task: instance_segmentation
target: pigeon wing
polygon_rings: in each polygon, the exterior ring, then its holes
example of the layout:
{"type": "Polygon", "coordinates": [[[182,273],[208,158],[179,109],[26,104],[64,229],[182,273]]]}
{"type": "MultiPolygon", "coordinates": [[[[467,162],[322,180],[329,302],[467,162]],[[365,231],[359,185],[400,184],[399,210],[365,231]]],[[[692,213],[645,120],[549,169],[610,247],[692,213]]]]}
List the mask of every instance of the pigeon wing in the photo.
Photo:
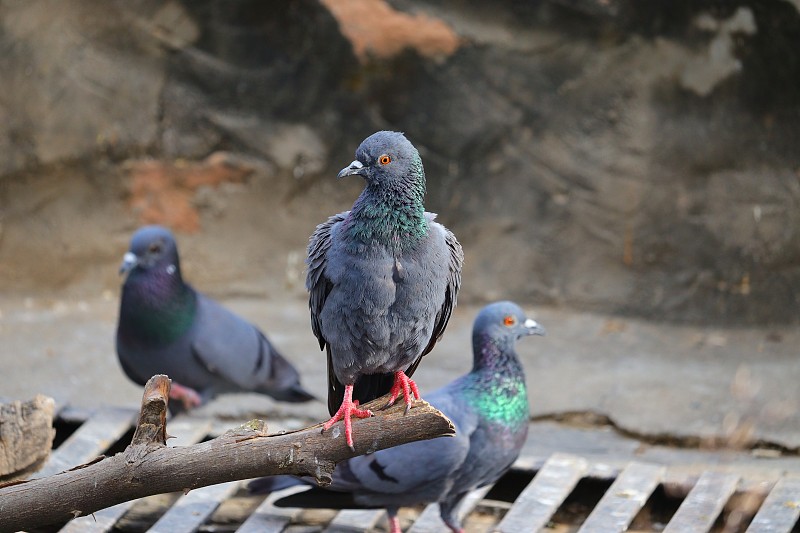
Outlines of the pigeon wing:
{"type": "Polygon", "coordinates": [[[238,390],[256,390],[271,374],[272,356],[271,346],[260,331],[253,325],[236,315],[208,297],[198,293],[198,315],[196,325],[192,333],[191,347],[195,360],[204,366],[206,370],[216,377],[227,383],[221,389],[238,390]]]}
{"type": "Polygon", "coordinates": [[[327,255],[331,245],[332,237],[332,228],[337,224],[345,219],[350,211],[346,211],[332,216],[325,222],[319,225],[310,238],[307,251],[308,255],[306,262],[307,268],[306,287],[309,292],[309,305],[311,314],[312,330],[319,342],[321,350],[327,344],[322,333],[321,327],[320,314],[333,285],[331,281],[326,275],[327,255]]]}
{"type": "Polygon", "coordinates": [[[408,377],[412,376],[424,355],[430,352],[443,334],[457,302],[457,297],[461,283],[461,274],[464,257],[462,247],[453,233],[443,226],[434,222],[435,214],[426,213],[432,226],[444,232],[447,249],[449,256],[449,269],[446,288],[441,308],[437,313],[432,334],[426,347],[421,354],[405,372],[408,377]]]}
{"type": "Polygon", "coordinates": [[[327,260],[327,255],[331,245],[333,227],[344,220],[350,211],[346,211],[332,216],[325,222],[317,226],[309,241],[308,247],[306,287],[309,292],[309,305],[311,316],[312,331],[317,338],[321,349],[326,348],[327,357],[328,395],[328,405],[329,411],[332,415],[337,411],[342,402],[344,394],[344,385],[336,378],[332,363],[332,357],[330,348],[322,333],[321,321],[320,316],[328,296],[332,290],[333,284],[326,274],[327,260]]]}
{"type": "Polygon", "coordinates": [[[456,436],[419,441],[378,451],[372,454],[356,457],[346,462],[349,468],[335,470],[332,488],[338,490],[350,490],[358,492],[385,494],[402,494],[430,490],[445,490],[461,468],[469,454],[471,437],[478,426],[478,416],[459,401],[457,381],[427,396],[429,403],[444,413],[456,426],[456,436]]]}

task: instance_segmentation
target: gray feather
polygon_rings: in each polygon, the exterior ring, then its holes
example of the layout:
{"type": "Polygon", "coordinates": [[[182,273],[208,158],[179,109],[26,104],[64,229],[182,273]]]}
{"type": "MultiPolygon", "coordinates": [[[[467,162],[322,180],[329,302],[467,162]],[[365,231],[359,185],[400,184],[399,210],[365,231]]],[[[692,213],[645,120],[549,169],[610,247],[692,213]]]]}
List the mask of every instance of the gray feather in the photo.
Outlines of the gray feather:
{"type": "Polygon", "coordinates": [[[424,191],[424,175],[417,151],[402,135],[391,132],[379,132],[364,141],[357,151],[360,163],[341,172],[361,173],[368,183],[352,210],[335,215],[318,227],[309,240],[306,279],[313,332],[328,355],[329,409],[332,415],[341,403],[344,385],[356,384],[353,397],[363,403],[389,391],[392,372],[404,371],[411,376],[422,357],[431,350],[444,331],[456,302],[463,259],[462,248],[452,233],[434,220],[435,214],[423,212],[421,202],[424,191]],[[383,152],[390,153],[398,166],[393,169],[378,168],[378,155],[383,152]]]}
{"type": "Polygon", "coordinates": [[[545,333],[539,325],[527,319],[521,309],[511,302],[498,302],[485,307],[476,319],[473,331],[473,370],[426,397],[427,401],[445,414],[455,424],[456,436],[415,442],[353,458],[337,465],[331,486],[292,495],[276,502],[280,506],[322,507],[327,505],[347,507],[387,508],[390,512],[398,507],[439,502],[443,521],[458,530],[460,526],[454,513],[459,503],[469,491],[494,482],[509,469],[518,456],[527,436],[529,412],[524,372],[514,349],[516,341],[523,336],[545,333]],[[331,491],[349,493],[347,498],[325,496],[331,491]]]}
{"type": "Polygon", "coordinates": [[[150,226],[140,229],[133,237],[126,259],[131,261],[130,271],[123,287],[117,333],[117,351],[121,366],[130,379],[142,385],[154,374],[167,374],[174,382],[194,390],[206,401],[218,393],[252,391],[267,394],[281,400],[292,401],[306,401],[314,397],[300,387],[298,372],[274,347],[259,329],[185,283],[181,276],[177,248],[172,234],[164,228],[150,226]]]}

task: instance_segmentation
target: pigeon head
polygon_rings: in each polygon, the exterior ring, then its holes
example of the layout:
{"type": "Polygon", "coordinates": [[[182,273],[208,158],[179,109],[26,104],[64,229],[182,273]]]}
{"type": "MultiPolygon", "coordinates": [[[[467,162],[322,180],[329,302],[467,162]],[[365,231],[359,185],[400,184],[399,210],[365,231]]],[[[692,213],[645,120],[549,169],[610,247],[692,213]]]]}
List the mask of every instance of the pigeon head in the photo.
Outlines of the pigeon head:
{"type": "Polygon", "coordinates": [[[340,171],[338,177],[361,175],[369,184],[390,186],[396,182],[405,183],[412,181],[421,186],[424,195],[425,177],[421,159],[418,151],[406,138],[401,132],[379,131],[368,137],[363,141],[356,151],[356,158],[351,164],[340,171]]]}
{"type": "Polygon", "coordinates": [[[480,367],[489,366],[493,367],[506,364],[510,355],[514,357],[514,346],[517,340],[524,336],[533,335],[545,335],[545,329],[535,321],[527,317],[522,309],[515,303],[508,301],[502,301],[487,305],[480,311],[474,322],[473,329],[474,361],[475,365],[480,367]]]}
{"type": "Polygon", "coordinates": [[[129,249],[125,254],[120,269],[120,274],[127,274],[122,289],[118,330],[118,339],[137,346],[148,345],[163,345],[173,341],[186,332],[193,322],[197,304],[196,293],[181,279],[177,248],[174,237],[168,229],[158,226],[145,226],[136,231],[131,239],[129,249]]]}
{"type": "Polygon", "coordinates": [[[535,321],[527,317],[522,309],[515,303],[508,301],[502,301],[487,305],[480,311],[474,322],[473,335],[480,334],[486,334],[498,339],[507,339],[513,342],[524,336],[531,335],[546,335],[545,329],[535,321]]]}
{"type": "Polygon", "coordinates": [[[428,227],[423,202],[425,194],[425,175],[419,153],[403,134],[398,132],[380,131],[365,139],[356,151],[356,159],[338,174],[339,178],[351,175],[360,175],[365,179],[366,186],[354,204],[349,217],[348,230],[354,243],[377,242],[400,249],[413,246],[427,235],[428,227]]]}
{"type": "Polygon", "coordinates": [[[124,255],[120,270],[120,274],[136,271],[151,271],[155,269],[163,269],[167,274],[180,276],[179,262],[176,242],[172,233],[166,228],[159,226],[146,226],[141,228],[132,236],[128,252],[124,255]]]}

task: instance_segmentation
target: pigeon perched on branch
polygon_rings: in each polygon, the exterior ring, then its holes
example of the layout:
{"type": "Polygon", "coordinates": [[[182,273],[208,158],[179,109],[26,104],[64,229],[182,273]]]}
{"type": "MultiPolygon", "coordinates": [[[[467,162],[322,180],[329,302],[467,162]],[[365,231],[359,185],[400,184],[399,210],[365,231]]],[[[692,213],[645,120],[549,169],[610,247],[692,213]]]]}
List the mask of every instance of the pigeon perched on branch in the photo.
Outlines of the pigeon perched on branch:
{"type": "MultiPolygon", "coordinates": [[[[439,502],[441,518],[453,532],[462,532],[462,526],[456,515],[458,505],[470,491],[494,482],[506,472],[517,458],[527,436],[529,421],[529,409],[524,372],[515,350],[515,342],[525,335],[545,335],[545,330],[511,301],[492,303],[481,310],[474,323],[472,336],[473,350],[473,368],[470,372],[426,396],[427,401],[446,415],[455,424],[455,436],[415,442],[356,457],[337,465],[331,485],[287,496],[275,502],[280,507],[350,508],[387,508],[392,533],[400,533],[397,514],[400,507],[439,502]]],[[[250,491],[276,490],[292,484],[292,478],[280,476],[252,481],[250,491]]]]}
{"type": "Polygon", "coordinates": [[[170,395],[170,411],[174,413],[201,405],[218,393],[251,391],[266,394],[278,400],[292,402],[303,402],[315,398],[301,387],[298,372],[274,347],[256,327],[195,290],[182,279],[176,242],[171,231],[159,226],[145,226],[134,234],[120,269],[120,274],[128,274],[122,288],[116,343],[118,358],[127,376],[139,385],[144,385],[153,374],[167,374],[172,380],[170,395]]]}
{"type": "Polygon", "coordinates": [[[344,421],[346,443],[352,448],[351,416],[366,417],[372,413],[357,406],[391,391],[390,405],[402,394],[408,408],[419,392],[410,377],[425,354],[431,350],[444,331],[456,302],[463,260],[462,249],[454,235],[435,220],[435,214],[425,212],[423,202],[426,184],[422,160],[417,150],[400,132],[380,131],[365,139],[356,151],[356,160],[339,172],[338,177],[357,175],[365,180],[365,188],[350,210],[333,216],[315,229],[308,246],[306,287],[309,291],[312,328],[322,348],[326,348],[328,367],[328,407],[332,417],[324,426],[325,431],[340,419],[344,421]]]}

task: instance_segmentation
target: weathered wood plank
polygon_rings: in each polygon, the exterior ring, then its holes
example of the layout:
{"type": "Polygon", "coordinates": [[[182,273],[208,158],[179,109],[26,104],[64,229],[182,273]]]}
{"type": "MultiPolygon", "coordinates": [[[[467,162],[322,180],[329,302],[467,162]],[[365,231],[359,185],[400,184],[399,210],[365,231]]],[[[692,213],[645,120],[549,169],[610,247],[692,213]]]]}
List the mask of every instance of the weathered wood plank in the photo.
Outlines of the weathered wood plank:
{"type": "Polygon", "coordinates": [[[90,515],[79,517],[67,523],[60,531],[60,533],[82,533],[86,532],[103,533],[110,531],[121,517],[139,500],[132,500],[98,511],[90,515]]]}
{"type": "Polygon", "coordinates": [[[543,466],[519,496],[512,507],[494,531],[501,533],[516,533],[528,531],[537,531],[544,528],[558,508],[569,495],[590,466],[585,459],[567,454],[554,454],[543,466]]]}
{"type": "MultiPolygon", "coordinates": [[[[446,529],[440,517],[438,504],[429,504],[424,510],[417,519],[407,533],[438,533],[446,529]]],[[[457,511],[457,516],[461,521],[472,512],[477,505],[491,489],[491,486],[486,486],[470,492],[461,503],[457,511]]]]}
{"type": "Polygon", "coordinates": [[[213,420],[201,420],[178,416],[174,419],[170,420],[167,426],[167,432],[169,435],[167,442],[167,446],[171,447],[186,446],[200,442],[209,435],[213,425],[213,420]]]}
{"type": "Polygon", "coordinates": [[[648,499],[661,480],[666,470],[663,466],[645,463],[631,462],[621,473],[601,499],[579,530],[579,533],[609,533],[625,531],[630,523],[648,499]]]}
{"type": "Polygon", "coordinates": [[[787,533],[792,531],[800,516],[800,475],[792,474],[780,478],[770,492],[746,531],[748,533],[787,533]]]}
{"type": "Polygon", "coordinates": [[[384,509],[346,509],[340,511],[329,524],[323,533],[351,533],[359,531],[370,531],[386,514],[384,509]]]}
{"type": "Polygon", "coordinates": [[[697,532],[706,532],[710,530],[727,502],[736,489],[740,476],[726,473],[708,471],[702,474],[664,530],[665,533],[680,533],[688,531],[697,532]]]}
{"type": "Polygon", "coordinates": [[[55,435],[53,424],[55,405],[54,399],[38,394],[32,399],[24,402],[18,400],[0,401],[0,462],[0,474],[6,482],[13,478],[24,478],[39,466],[44,464],[49,457],[55,435]]]}
{"type": "MultiPolygon", "coordinates": [[[[59,533],[104,533],[110,531],[123,515],[140,500],[136,499],[119,504],[96,512],[92,515],[77,518],[71,521],[61,529],[59,533]]],[[[168,429],[169,433],[175,437],[168,440],[168,446],[185,446],[199,442],[208,435],[212,425],[210,420],[199,421],[179,416],[169,422],[168,429]]]]}
{"type": "Polygon", "coordinates": [[[101,455],[132,427],[137,413],[132,409],[105,408],[98,411],[62,443],[60,447],[55,450],[46,464],[41,470],[31,477],[33,479],[47,477],[90,461],[101,455]]]}
{"type": "Polygon", "coordinates": [[[281,508],[274,506],[274,502],[279,499],[294,493],[303,491],[309,488],[305,486],[296,486],[272,493],[263,501],[237,531],[237,533],[281,533],[292,520],[302,513],[303,509],[299,508],[281,508]]]}
{"type": "Polygon", "coordinates": [[[231,496],[239,487],[242,482],[236,481],[207,486],[194,490],[179,498],[175,503],[152,527],[148,532],[152,533],[193,533],[198,530],[224,500],[231,496]]]}

